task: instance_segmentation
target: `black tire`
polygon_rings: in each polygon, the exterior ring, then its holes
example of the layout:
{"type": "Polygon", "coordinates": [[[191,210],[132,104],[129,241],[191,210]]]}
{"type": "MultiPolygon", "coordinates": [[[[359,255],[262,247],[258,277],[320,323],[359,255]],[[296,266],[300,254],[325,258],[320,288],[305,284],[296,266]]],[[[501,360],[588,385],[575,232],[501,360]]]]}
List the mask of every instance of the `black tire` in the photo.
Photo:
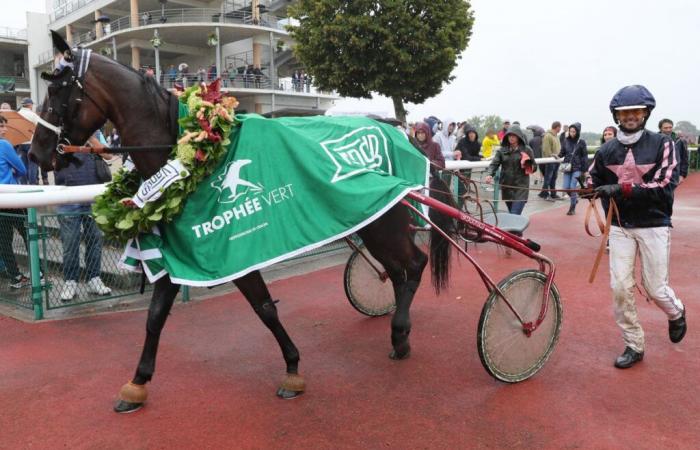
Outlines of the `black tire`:
{"type": "MultiPolygon", "coordinates": [[[[488,373],[498,380],[510,383],[515,383],[528,379],[539,371],[547,361],[558,341],[562,323],[562,309],[559,292],[553,283],[550,289],[548,309],[542,324],[528,338],[524,333],[518,320],[502,299],[495,293],[491,294],[483,307],[477,330],[477,347],[482,364],[488,373]]],[[[499,287],[514,308],[526,322],[537,320],[541,308],[546,275],[538,270],[524,270],[512,273],[499,283],[499,287]]]]}
{"type": "MultiPolygon", "coordinates": [[[[389,279],[382,281],[377,273],[358,252],[354,251],[349,258],[344,271],[344,287],[346,295],[352,307],[362,314],[373,317],[382,316],[393,312],[396,307],[393,285],[389,279]]],[[[360,249],[366,257],[370,259],[377,267],[383,269],[382,265],[371,256],[363,245],[360,249]]]]}

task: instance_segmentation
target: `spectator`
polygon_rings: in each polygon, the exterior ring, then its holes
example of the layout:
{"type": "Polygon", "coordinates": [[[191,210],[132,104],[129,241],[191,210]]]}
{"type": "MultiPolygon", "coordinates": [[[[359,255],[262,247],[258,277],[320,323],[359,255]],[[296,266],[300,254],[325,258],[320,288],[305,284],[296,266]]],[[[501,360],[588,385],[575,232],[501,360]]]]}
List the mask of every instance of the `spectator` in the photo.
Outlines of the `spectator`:
{"type": "Polygon", "coordinates": [[[493,158],[494,152],[492,147],[497,146],[501,143],[493,129],[488,129],[482,143],[481,156],[485,159],[489,159],[493,158]]]}
{"type": "Polygon", "coordinates": [[[569,125],[565,124],[564,124],[562,128],[562,131],[560,135],[559,136],[560,146],[564,146],[563,145],[568,133],[569,125]]]}
{"type": "Polygon", "coordinates": [[[434,137],[434,141],[440,146],[445,161],[457,160],[461,160],[461,152],[455,150],[456,144],[456,138],[455,133],[456,129],[456,125],[455,121],[449,118],[442,121],[443,127],[434,137]]]}
{"type": "MultiPolygon", "coordinates": [[[[88,293],[100,295],[107,295],[111,293],[111,289],[104,284],[100,277],[103,238],[95,223],[91,213],[91,204],[65,204],[58,207],[61,239],[63,247],[63,270],[64,284],[60,295],[61,301],[66,302],[72,300],[77,292],[78,281],[80,274],[80,251],[81,237],[84,241],[85,247],[84,258],[88,293]]],[[[77,186],[102,183],[96,176],[95,158],[101,157],[93,154],[77,153],[69,165],[56,173],[56,185],[77,186]]],[[[87,143],[96,148],[104,147],[105,140],[99,130],[87,143]]],[[[104,159],[111,159],[111,155],[105,155],[104,159]]]]}
{"type": "Polygon", "coordinates": [[[674,124],[672,120],[665,118],[660,121],[658,125],[660,133],[671,138],[675,147],[679,168],[679,185],[684,181],[688,174],[689,166],[689,154],[687,144],[684,140],[677,136],[673,130],[674,124]]]}
{"type": "MultiPolygon", "coordinates": [[[[44,170],[39,168],[39,166],[28,158],[29,150],[31,146],[31,139],[22,143],[17,146],[17,151],[27,170],[27,175],[18,179],[20,184],[39,185],[39,174],[41,174],[41,178],[44,185],[48,185],[48,173],[44,170]]],[[[27,120],[36,125],[39,119],[37,114],[33,111],[34,105],[32,99],[28,97],[22,100],[20,109],[18,113],[27,120]]]]}
{"type": "Polygon", "coordinates": [[[5,111],[11,111],[13,110],[10,104],[6,102],[2,102],[4,103],[0,104],[0,112],[5,111]]]}
{"type": "MultiPolygon", "coordinates": [[[[543,137],[545,132],[543,128],[536,125],[527,127],[527,129],[532,131],[533,137],[528,144],[532,149],[536,159],[542,158],[542,149],[543,137]]],[[[538,169],[535,173],[535,179],[534,184],[538,184],[538,181],[543,181],[544,171],[544,165],[539,165],[538,169]]]]}
{"type": "Polygon", "coordinates": [[[214,81],[217,77],[217,68],[215,63],[211,63],[207,74],[208,78],[209,83],[210,82],[214,81]]]}
{"type": "MultiPolygon", "coordinates": [[[[477,131],[472,127],[466,124],[463,128],[464,136],[458,143],[456,149],[461,152],[461,160],[470,161],[480,161],[481,159],[480,155],[481,145],[477,131]]],[[[468,187],[462,181],[458,185],[458,196],[461,205],[463,197],[468,191],[468,187]]],[[[471,179],[472,171],[471,169],[463,169],[459,172],[466,178],[471,179]]]]}
{"type": "MultiPolygon", "coordinates": [[[[23,215],[26,216],[26,210],[0,209],[0,257],[4,265],[4,269],[11,279],[10,284],[11,289],[18,289],[28,285],[30,281],[28,277],[21,273],[17,265],[13,248],[14,229],[18,232],[27,245],[23,215]]],[[[7,131],[7,119],[0,114],[0,184],[18,184],[17,177],[26,176],[26,168],[10,143],[4,137],[7,131]]]]}
{"type": "Polygon", "coordinates": [[[178,71],[177,70],[173,64],[171,64],[168,69],[167,74],[169,85],[172,85],[175,81],[176,80],[178,75],[178,71]]]}
{"type": "Polygon", "coordinates": [[[151,12],[143,12],[141,16],[142,21],[142,25],[150,25],[151,23],[152,17],[150,13],[151,12]]]}
{"type": "Polygon", "coordinates": [[[432,164],[434,164],[442,169],[445,167],[445,161],[439,146],[436,142],[433,141],[429,125],[423,122],[418,122],[415,126],[415,137],[419,147],[432,164]]]}
{"type": "MultiPolygon", "coordinates": [[[[555,193],[557,174],[559,167],[559,163],[546,163],[544,170],[544,181],[543,188],[538,196],[543,199],[552,201],[562,198],[555,193]]],[[[561,150],[561,145],[558,136],[561,126],[559,121],[553,122],[550,130],[545,133],[542,146],[542,156],[545,158],[556,158],[561,150]]]]}
{"type": "Polygon", "coordinates": [[[145,71],[145,75],[153,77],[155,76],[154,69],[150,66],[146,66],[145,71]]]}
{"type": "Polygon", "coordinates": [[[299,78],[299,72],[295,70],[292,74],[291,79],[292,83],[292,87],[294,91],[297,91],[298,90],[299,78]]]}
{"type": "Polygon", "coordinates": [[[498,135],[499,142],[502,142],[505,135],[508,131],[510,126],[511,125],[509,120],[505,120],[503,123],[503,128],[499,131],[497,137],[498,135]]]}
{"type": "Polygon", "coordinates": [[[207,72],[206,71],[202,66],[199,66],[199,70],[198,68],[197,73],[198,80],[200,83],[206,81],[207,72]]]}
{"type": "Polygon", "coordinates": [[[255,83],[255,88],[261,88],[262,86],[262,80],[263,74],[261,69],[259,66],[255,68],[253,72],[255,83]]]}
{"type": "MultiPolygon", "coordinates": [[[[577,122],[573,124],[569,127],[568,134],[558,156],[560,158],[564,157],[562,167],[569,168],[563,172],[563,189],[578,189],[577,183],[580,177],[587,174],[588,164],[588,159],[587,146],[585,140],[580,138],[581,134],[581,124],[577,122]]],[[[575,191],[569,191],[570,203],[570,208],[566,215],[574,215],[577,202],[577,195],[575,191]]]]}
{"type": "Polygon", "coordinates": [[[113,128],[111,134],[110,133],[111,139],[111,143],[110,147],[117,148],[121,146],[121,138],[116,128],[113,128]]]}
{"type": "Polygon", "coordinates": [[[231,87],[235,86],[234,85],[235,79],[237,72],[236,68],[235,69],[229,70],[229,82],[231,87]]]}
{"type": "Polygon", "coordinates": [[[229,86],[229,72],[228,68],[224,67],[224,69],[222,72],[221,77],[224,88],[229,86]]]}
{"type": "Polygon", "coordinates": [[[617,128],[613,126],[607,126],[603,131],[601,139],[601,145],[611,140],[616,137],[617,133],[617,128]]]}
{"type": "Polygon", "coordinates": [[[521,215],[528,198],[529,177],[536,169],[533,150],[527,145],[526,136],[518,126],[511,126],[508,130],[488,169],[489,175],[485,178],[485,183],[491,183],[499,168],[501,169],[500,182],[502,186],[502,198],[506,203],[509,213],[521,215]]]}

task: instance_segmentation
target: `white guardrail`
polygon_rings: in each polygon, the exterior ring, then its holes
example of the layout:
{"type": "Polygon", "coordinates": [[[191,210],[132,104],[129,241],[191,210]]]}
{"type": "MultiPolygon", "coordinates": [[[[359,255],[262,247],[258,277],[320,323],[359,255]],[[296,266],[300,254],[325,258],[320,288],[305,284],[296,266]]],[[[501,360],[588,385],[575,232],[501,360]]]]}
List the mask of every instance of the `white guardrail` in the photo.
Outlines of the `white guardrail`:
{"type": "MultiPolygon", "coordinates": [[[[0,185],[0,208],[9,209],[14,209],[77,203],[88,203],[93,201],[96,196],[104,192],[106,185],[102,184],[95,185],[71,186],[15,185],[0,185]]],[[[490,164],[490,160],[482,161],[446,161],[446,168],[451,170],[487,168],[490,164]]],[[[544,164],[561,162],[561,159],[549,158],[538,158],[534,161],[538,164],[544,164]]],[[[691,151],[698,151],[694,147],[691,151]]]]}

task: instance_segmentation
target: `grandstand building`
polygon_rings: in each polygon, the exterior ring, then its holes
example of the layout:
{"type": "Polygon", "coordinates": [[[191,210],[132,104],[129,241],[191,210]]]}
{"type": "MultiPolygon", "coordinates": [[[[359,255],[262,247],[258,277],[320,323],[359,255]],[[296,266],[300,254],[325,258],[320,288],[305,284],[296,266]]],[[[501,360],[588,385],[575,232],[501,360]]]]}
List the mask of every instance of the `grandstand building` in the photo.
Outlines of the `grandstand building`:
{"type": "MultiPolygon", "coordinates": [[[[55,30],[73,45],[82,46],[153,76],[166,88],[222,78],[222,89],[235,95],[240,103],[238,110],[263,114],[323,114],[338,98],[336,94],[317,90],[292,54],[290,37],[284,26],[288,25],[287,8],[294,1],[286,0],[46,0],[47,14],[28,13],[28,25],[23,42],[25,71],[29,76],[25,82],[36,104],[42,100],[47,88],[38,75],[43,71],[50,70],[55,56],[48,30],[55,30]]],[[[0,80],[4,73],[16,68],[0,66],[0,80]]],[[[0,51],[4,51],[5,39],[0,31],[0,51]]]]}

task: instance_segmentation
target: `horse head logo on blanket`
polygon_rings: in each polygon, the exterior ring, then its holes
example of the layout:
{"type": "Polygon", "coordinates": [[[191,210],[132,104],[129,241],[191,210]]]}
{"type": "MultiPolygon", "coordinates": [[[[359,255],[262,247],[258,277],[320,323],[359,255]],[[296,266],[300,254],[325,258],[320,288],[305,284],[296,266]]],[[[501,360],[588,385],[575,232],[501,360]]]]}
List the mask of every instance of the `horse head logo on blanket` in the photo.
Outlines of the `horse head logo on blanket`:
{"type": "Polygon", "coordinates": [[[238,198],[251,192],[262,192],[264,187],[260,184],[256,184],[241,178],[240,174],[241,168],[251,163],[253,161],[245,159],[246,160],[237,160],[229,163],[224,173],[218,176],[216,181],[212,182],[210,186],[219,191],[219,203],[234,203],[238,198]],[[230,191],[227,196],[225,193],[226,190],[230,191]]]}

